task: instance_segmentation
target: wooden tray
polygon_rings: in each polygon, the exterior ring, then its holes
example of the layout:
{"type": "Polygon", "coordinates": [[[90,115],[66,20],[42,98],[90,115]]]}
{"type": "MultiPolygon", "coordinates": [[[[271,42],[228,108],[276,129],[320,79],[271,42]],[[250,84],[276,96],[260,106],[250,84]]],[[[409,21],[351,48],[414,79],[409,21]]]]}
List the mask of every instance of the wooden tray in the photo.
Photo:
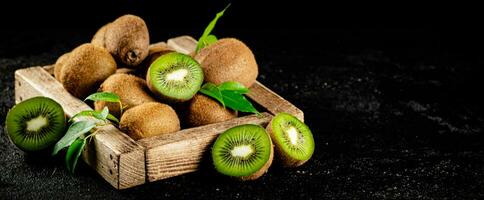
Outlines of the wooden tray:
{"type": "MultiPolygon", "coordinates": [[[[258,124],[265,126],[271,119],[273,115],[279,112],[288,112],[303,120],[303,112],[299,109],[257,81],[250,89],[248,96],[252,101],[258,104],[264,109],[261,117],[251,115],[237,118],[227,121],[188,129],[184,129],[172,134],[157,136],[136,141],[132,139],[112,125],[100,127],[94,130],[98,132],[82,154],[83,160],[94,169],[108,182],[117,189],[123,189],[195,171],[197,170],[204,154],[210,147],[217,135],[229,128],[241,124],[258,124]]],[[[35,96],[45,96],[53,99],[60,103],[69,117],[83,110],[93,110],[86,103],[69,94],[53,76],[53,66],[40,66],[16,70],[15,75],[15,93],[16,103],[35,96]]],[[[192,54],[196,46],[196,42],[191,36],[181,36],[167,40],[167,45],[179,52],[187,54],[192,54]]]]}

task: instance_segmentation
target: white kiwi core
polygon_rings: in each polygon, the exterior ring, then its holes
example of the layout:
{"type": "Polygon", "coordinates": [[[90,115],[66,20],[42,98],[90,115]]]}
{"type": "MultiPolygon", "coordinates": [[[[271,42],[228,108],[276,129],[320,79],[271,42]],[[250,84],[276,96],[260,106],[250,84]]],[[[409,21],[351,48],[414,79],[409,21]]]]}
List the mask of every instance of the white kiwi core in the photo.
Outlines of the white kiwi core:
{"type": "Polygon", "coordinates": [[[179,69],[177,70],[172,72],[166,75],[166,80],[173,81],[181,81],[185,78],[188,73],[188,70],[186,69],[179,69]]]}
{"type": "Polygon", "coordinates": [[[254,152],[253,148],[249,145],[241,145],[233,148],[230,152],[233,157],[239,157],[244,158],[249,156],[254,152]]]}
{"type": "Polygon", "coordinates": [[[43,127],[48,125],[48,119],[45,117],[41,115],[39,116],[28,121],[27,120],[27,125],[26,129],[29,131],[37,131],[41,129],[43,127]]]}
{"type": "Polygon", "coordinates": [[[286,132],[290,142],[292,145],[296,145],[298,142],[298,134],[299,136],[297,129],[294,127],[292,126],[288,128],[286,132]]]}

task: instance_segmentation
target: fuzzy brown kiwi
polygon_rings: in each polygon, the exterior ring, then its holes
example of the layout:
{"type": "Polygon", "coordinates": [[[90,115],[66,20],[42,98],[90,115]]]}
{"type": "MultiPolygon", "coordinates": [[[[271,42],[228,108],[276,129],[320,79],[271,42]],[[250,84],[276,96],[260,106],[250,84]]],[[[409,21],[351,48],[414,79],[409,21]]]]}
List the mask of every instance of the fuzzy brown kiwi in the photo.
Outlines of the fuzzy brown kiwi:
{"type": "MultiPolygon", "coordinates": [[[[145,80],[135,76],[127,74],[120,74],[122,73],[112,75],[103,82],[100,87],[98,91],[106,92],[110,92],[114,93],[118,95],[123,106],[125,111],[135,106],[140,105],[144,103],[157,101],[152,97],[150,95],[149,89],[147,88],[145,80]]],[[[111,113],[117,117],[121,116],[119,104],[118,103],[114,103],[102,101],[96,101],[94,105],[96,110],[102,110],[106,105],[111,113]]]]}
{"type": "Polygon", "coordinates": [[[97,45],[101,45],[107,49],[117,60],[129,66],[137,66],[148,56],[149,40],[149,35],[147,26],[143,19],[134,15],[123,15],[99,30],[95,35],[91,41],[97,45]]]}
{"type": "Polygon", "coordinates": [[[205,77],[205,81],[219,84],[228,81],[236,81],[241,83],[247,87],[250,87],[256,80],[258,73],[258,66],[251,50],[242,42],[234,38],[223,38],[207,47],[204,48],[194,57],[202,66],[205,77]]]}
{"type": "Polygon", "coordinates": [[[95,46],[89,43],[86,43],[74,49],[67,57],[60,71],[59,79],[65,89],[75,96],[82,99],[86,97],[97,89],[102,82],[116,71],[116,62],[106,49],[95,46]]]}
{"type": "Polygon", "coordinates": [[[108,23],[100,28],[95,34],[91,41],[92,44],[101,47],[105,47],[105,34],[108,27],[111,23],[108,23]]]}
{"type": "Polygon", "coordinates": [[[127,134],[132,138],[136,140],[143,138],[154,136],[158,135],[167,134],[180,130],[180,122],[178,117],[175,111],[168,105],[156,102],[149,102],[134,107],[128,110],[122,115],[119,126],[122,131],[127,134]]]}
{"type": "Polygon", "coordinates": [[[60,56],[57,60],[54,66],[54,76],[58,81],[62,81],[60,79],[60,75],[62,67],[64,66],[65,62],[70,54],[70,52],[69,52],[60,56]]]}
{"type": "Polygon", "coordinates": [[[220,122],[229,120],[237,117],[237,112],[227,109],[229,108],[224,108],[221,104],[210,98],[204,95],[200,94],[196,94],[190,101],[188,107],[186,115],[186,122],[189,126],[193,126],[193,127],[220,122]]]}

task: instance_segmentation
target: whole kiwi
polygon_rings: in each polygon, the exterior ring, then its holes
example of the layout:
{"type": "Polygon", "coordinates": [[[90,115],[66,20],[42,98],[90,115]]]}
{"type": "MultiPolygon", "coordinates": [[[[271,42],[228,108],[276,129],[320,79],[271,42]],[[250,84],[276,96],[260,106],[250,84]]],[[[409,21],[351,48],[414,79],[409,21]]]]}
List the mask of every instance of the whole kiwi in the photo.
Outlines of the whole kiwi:
{"type": "Polygon", "coordinates": [[[211,45],[202,49],[199,53],[195,55],[195,59],[201,64],[205,77],[205,81],[219,84],[228,81],[236,81],[241,83],[247,87],[250,87],[256,80],[258,73],[258,66],[251,50],[242,42],[234,38],[223,38],[211,45]]]}
{"type": "Polygon", "coordinates": [[[96,32],[91,41],[92,44],[101,47],[105,47],[105,35],[107,28],[111,23],[109,23],[103,26],[96,32]]]}
{"type": "Polygon", "coordinates": [[[134,107],[128,110],[122,115],[119,126],[122,131],[127,134],[132,138],[136,140],[143,138],[159,135],[171,133],[180,130],[180,122],[178,117],[175,111],[168,105],[156,102],[149,102],[134,107]]]}
{"type": "Polygon", "coordinates": [[[56,62],[54,66],[54,76],[58,81],[62,81],[60,79],[60,75],[62,67],[64,66],[65,62],[70,54],[70,52],[68,52],[59,57],[56,62]]]}
{"type": "MultiPolygon", "coordinates": [[[[125,111],[133,107],[144,103],[157,101],[152,97],[150,95],[149,89],[147,88],[145,80],[135,76],[127,74],[120,73],[112,75],[103,82],[100,87],[98,91],[106,92],[110,92],[114,93],[118,95],[123,106],[125,111]]],[[[96,110],[102,110],[106,105],[110,112],[110,113],[118,117],[121,116],[119,104],[118,103],[114,103],[102,101],[96,101],[94,105],[96,110]]]]}
{"type": "Polygon", "coordinates": [[[200,126],[224,121],[238,117],[237,116],[237,112],[224,108],[221,104],[210,98],[204,95],[200,94],[196,94],[189,103],[186,115],[186,123],[190,126],[200,126]]]}
{"type": "Polygon", "coordinates": [[[56,77],[63,85],[65,89],[75,96],[82,99],[86,97],[97,89],[102,82],[116,71],[116,62],[106,49],[88,43],[81,45],[68,54],[65,59],[58,59],[64,64],[59,64],[60,68],[58,72],[58,77],[56,77]]]}
{"type": "Polygon", "coordinates": [[[137,16],[127,14],[129,15],[124,15],[118,18],[114,21],[100,28],[91,41],[95,45],[104,47],[119,61],[129,66],[137,66],[148,56],[149,38],[148,29],[143,19],[137,16]]]}

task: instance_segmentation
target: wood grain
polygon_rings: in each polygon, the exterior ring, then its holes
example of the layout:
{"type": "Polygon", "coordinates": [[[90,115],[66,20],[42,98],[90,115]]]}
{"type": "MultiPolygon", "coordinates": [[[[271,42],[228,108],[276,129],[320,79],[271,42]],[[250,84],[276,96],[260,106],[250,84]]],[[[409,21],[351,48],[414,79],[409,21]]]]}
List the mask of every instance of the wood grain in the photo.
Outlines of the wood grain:
{"type": "Polygon", "coordinates": [[[167,45],[176,51],[182,53],[189,55],[194,55],[194,53],[196,49],[196,45],[197,41],[193,38],[190,36],[181,36],[173,38],[172,38],[167,41],[167,45]]]}
{"type": "MultiPolygon", "coordinates": [[[[92,142],[87,147],[83,153],[83,159],[91,166],[107,181],[116,188],[121,189],[145,183],[145,175],[144,148],[120,131],[115,127],[111,125],[107,125],[93,129],[96,133],[92,142]]],[[[33,67],[22,69],[15,71],[16,103],[35,96],[45,96],[53,99],[59,103],[63,108],[67,116],[71,116],[81,111],[91,109],[86,103],[69,94],[57,80],[48,72],[40,67],[33,67]]]]}
{"type": "Polygon", "coordinates": [[[265,127],[273,116],[268,113],[263,113],[260,117],[253,115],[237,118],[223,122],[192,128],[182,130],[172,134],[168,134],[144,139],[137,141],[142,145],[146,147],[146,162],[147,180],[151,182],[191,172],[198,170],[203,156],[208,156],[207,152],[218,135],[228,129],[241,124],[256,124],[265,127]]]}

